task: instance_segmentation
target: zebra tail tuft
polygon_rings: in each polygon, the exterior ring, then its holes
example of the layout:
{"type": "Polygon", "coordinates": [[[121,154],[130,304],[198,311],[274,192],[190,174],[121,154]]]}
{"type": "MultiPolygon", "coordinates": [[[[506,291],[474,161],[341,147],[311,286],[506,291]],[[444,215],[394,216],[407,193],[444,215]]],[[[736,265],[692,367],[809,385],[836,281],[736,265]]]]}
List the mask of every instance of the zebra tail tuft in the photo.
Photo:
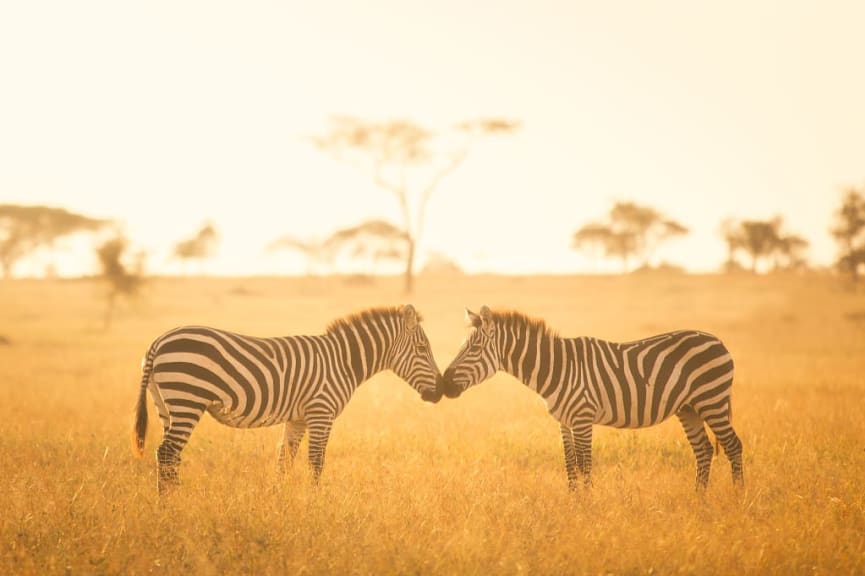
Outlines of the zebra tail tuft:
{"type": "Polygon", "coordinates": [[[144,363],[143,372],[139,395],[135,408],[135,415],[134,424],[132,432],[132,451],[136,458],[141,458],[144,453],[145,440],[148,423],[148,416],[146,400],[146,392],[149,381],[152,364],[152,357],[150,351],[144,363]]]}
{"type": "Polygon", "coordinates": [[[133,452],[136,458],[141,458],[144,453],[145,440],[148,422],[148,418],[146,402],[146,387],[141,387],[141,389],[135,410],[135,420],[132,435],[132,446],[133,452]]]}

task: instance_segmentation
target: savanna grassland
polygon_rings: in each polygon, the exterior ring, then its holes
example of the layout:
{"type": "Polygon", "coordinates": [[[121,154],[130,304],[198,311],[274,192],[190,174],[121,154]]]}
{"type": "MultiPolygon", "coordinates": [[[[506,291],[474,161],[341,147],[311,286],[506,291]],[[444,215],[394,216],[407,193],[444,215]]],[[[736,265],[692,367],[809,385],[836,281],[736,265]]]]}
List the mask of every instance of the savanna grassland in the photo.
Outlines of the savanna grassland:
{"type": "Polygon", "coordinates": [[[320,333],[331,319],[369,306],[405,303],[398,278],[359,283],[340,279],[151,279],[138,301],[120,304],[110,328],[102,328],[104,297],[96,281],[0,281],[0,430],[0,574],[521,574],[864,574],[865,560],[865,295],[824,276],[628,276],[608,277],[474,277],[420,278],[412,303],[420,310],[440,368],[450,363],[464,335],[463,305],[515,308],[543,318],[563,335],[631,340],[674,328],[695,328],[715,333],[725,341],[736,361],[733,422],[744,444],[745,488],[733,488],[726,458],[716,458],[706,494],[694,493],[694,457],[677,420],[634,432],[595,427],[593,487],[568,493],[558,428],[538,397],[504,374],[454,399],[431,406],[389,372],[364,383],[334,425],[321,485],[309,482],[305,440],[293,469],[282,479],[275,472],[275,455],[282,428],[240,430],[223,427],[206,416],[183,453],[182,488],[163,499],[156,497],[155,452],[161,432],[152,406],[145,458],[134,459],[130,449],[131,417],[139,386],[141,357],[153,337],[178,324],[209,324],[260,336],[320,333]]]}

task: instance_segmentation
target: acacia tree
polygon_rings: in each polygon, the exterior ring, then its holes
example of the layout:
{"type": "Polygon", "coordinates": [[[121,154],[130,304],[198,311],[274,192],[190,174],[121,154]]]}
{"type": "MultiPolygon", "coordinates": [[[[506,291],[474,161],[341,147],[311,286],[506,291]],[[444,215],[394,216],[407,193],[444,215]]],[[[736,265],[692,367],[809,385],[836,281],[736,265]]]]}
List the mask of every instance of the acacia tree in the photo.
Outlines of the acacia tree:
{"type": "Polygon", "coordinates": [[[218,241],[218,232],[212,224],[206,223],[193,237],[180,241],[175,245],[172,256],[185,264],[188,261],[195,260],[202,261],[212,256],[215,252],[218,241]]]}
{"type": "Polygon", "coordinates": [[[58,239],[81,232],[95,232],[110,223],[106,220],[97,219],[71,212],[61,208],[42,206],[29,206],[5,204],[0,206],[0,265],[3,277],[11,277],[16,263],[41,248],[51,248],[58,239]]]}
{"type": "Polygon", "coordinates": [[[839,246],[840,252],[836,265],[843,271],[849,274],[854,283],[858,281],[859,272],[865,263],[865,193],[851,186],[844,193],[841,205],[835,214],[833,226],[830,231],[839,246]]]}
{"type": "Polygon", "coordinates": [[[721,223],[719,227],[719,232],[727,246],[727,256],[723,267],[725,271],[732,272],[741,269],[741,265],[737,262],[737,253],[743,249],[743,239],[740,230],[739,222],[731,218],[725,218],[721,223]]]}
{"type": "Polygon", "coordinates": [[[389,222],[382,220],[370,220],[356,225],[337,230],[324,242],[325,248],[334,258],[338,253],[348,251],[350,258],[357,260],[367,260],[371,266],[371,274],[375,274],[375,269],[379,262],[388,260],[395,261],[405,261],[408,244],[405,232],[399,227],[389,222]]]}
{"type": "Polygon", "coordinates": [[[632,258],[641,258],[643,267],[648,267],[652,252],[663,242],[672,237],[687,234],[689,229],[679,223],[665,216],[653,208],[639,205],[632,202],[616,202],[611,209],[606,222],[592,222],[583,226],[575,232],[572,238],[572,248],[582,250],[600,248],[607,257],[620,259],[626,272],[632,258]]]}
{"type": "Polygon", "coordinates": [[[289,235],[285,235],[276,239],[269,244],[266,249],[270,252],[281,250],[288,250],[298,252],[306,259],[307,275],[312,275],[319,265],[330,265],[332,261],[330,256],[325,249],[325,241],[314,239],[307,240],[289,235]]]}
{"type": "Polygon", "coordinates": [[[311,271],[317,263],[331,264],[343,254],[354,260],[366,260],[372,267],[373,274],[378,263],[385,260],[404,261],[406,240],[405,233],[400,227],[383,220],[369,220],[362,223],[337,230],[323,240],[305,240],[290,236],[280,237],[268,246],[269,250],[287,249],[302,253],[307,259],[308,270],[311,271]]]}
{"type": "Polygon", "coordinates": [[[453,127],[451,134],[458,136],[459,142],[451,147],[449,153],[436,153],[433,146],[440,138],[435,133],[413,122],[401,120],[374,122],[351,117],[336,117],[331,120],[330,130],[323,135],[312,139],[316,146],[340,159],[349,154],[360,158],[376,185],[392,194],[399,206],[402,220],[400,227],[404,245],[404,291],[410,294],[413,289],[416,249],[422,238],[429,200],[444,178],[461,165],[478,136],[510,133],[518,129],[518,122],[495,118],[466,121],[453,127]],[[410,177],[410,173],[416,177],[413,181],[410,177]]]}
{"type": "Polygon", "coordinates": [[[615,231],[607,224],[593,222],[585,225],[575,232],[572,238],[572,248],[578,250],[598,250],[606,257],[622,259],[623,267],[627,271],[629,258],[635,249],[634,236],[615,231]]]}
{"type": "Polygon", "coordinates": [[[100,277],[107,285],[106,300],[106,307],[103,322],[105,328],[110,327],[118,297],[131,297],[137,294],[143,284],[143,255],[139,254],[131,265],[126,263],[128,256],[128,241],[122,236],[118,234],[104,242],[95,249],[101,270],[100,277]]]}
{"type": "Polygon", "coordinates": [[[786,268],[797,268],[805,265],[804,251],[809,244],[807,240],[797,235],[785,231],[782,216],[777,216],[768,220],[725,220],[721,227],[721,232],[728,246],[728,258],[727,269],[733,269],[736,265],[736,255],[740,252],[745,252],[750,258],[750,270],[755,273],[762,261],[771,261],[775,270],[786,268]]]}
{"type": "Polygon", "coordinates": [[[745,220],[740,223],[741,245],[743,250],[751,256],[751,271],[756,272],[760,260],[770,257],[778,246],[780,218],[766,221],[754,220],[745,220]]]}
{"type": "Polygon", "coordinates": [[[779,236],[777,249],[775,253],[774,264],[774,270],[803,268],[808,264],[804,255],[809,243],[806,239],[798,235],[790,233],[783,233],[779,236]]]}

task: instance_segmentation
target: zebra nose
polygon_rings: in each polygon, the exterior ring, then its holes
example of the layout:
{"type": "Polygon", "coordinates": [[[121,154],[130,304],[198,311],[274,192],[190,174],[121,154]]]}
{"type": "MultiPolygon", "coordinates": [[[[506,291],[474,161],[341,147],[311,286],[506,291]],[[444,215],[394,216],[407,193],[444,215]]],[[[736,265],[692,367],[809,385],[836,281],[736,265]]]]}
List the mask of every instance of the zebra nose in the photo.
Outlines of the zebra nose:
{"type": "Polygon", "coordinates": [[[436,374],[436,379],[435,386],[433,390],[426,389],[421,392],[421,396],[423,400],[429,402],[433,403],[437,403],[441,398],[443,394],[442,390],[441,383],[442,378],[440,374],[436,374]]]}
{"type": "Polygon", "coordinates": [[[457,385],[453,381],[453,369],[449,367],[445,372],[442,377],[441,389],[443,394],[449,398],[455,398],[460,395],[461,391],[457,385]]]}

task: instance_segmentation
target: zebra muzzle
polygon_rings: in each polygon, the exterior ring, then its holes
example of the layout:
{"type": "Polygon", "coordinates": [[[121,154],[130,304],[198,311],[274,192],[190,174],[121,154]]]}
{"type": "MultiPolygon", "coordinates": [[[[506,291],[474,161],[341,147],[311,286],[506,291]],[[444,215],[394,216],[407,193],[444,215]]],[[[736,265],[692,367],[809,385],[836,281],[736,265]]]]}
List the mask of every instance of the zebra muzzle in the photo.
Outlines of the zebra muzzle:
{"type": "Polygon", "coordinates": [[[454,382],[453,375],[453,370],[449,368],[445,372],[441,378],[440,389],[444,396],[452,399],[459,397],[463,390],[454,382]]]}
{"type": "Polygon", "coordinates": [[[428,390],[424,390],[421,394],[421,398],[426,402],[435,403],[439,402],[442,396],[441,390],[437,389],[432,391],[428,390]]]}

